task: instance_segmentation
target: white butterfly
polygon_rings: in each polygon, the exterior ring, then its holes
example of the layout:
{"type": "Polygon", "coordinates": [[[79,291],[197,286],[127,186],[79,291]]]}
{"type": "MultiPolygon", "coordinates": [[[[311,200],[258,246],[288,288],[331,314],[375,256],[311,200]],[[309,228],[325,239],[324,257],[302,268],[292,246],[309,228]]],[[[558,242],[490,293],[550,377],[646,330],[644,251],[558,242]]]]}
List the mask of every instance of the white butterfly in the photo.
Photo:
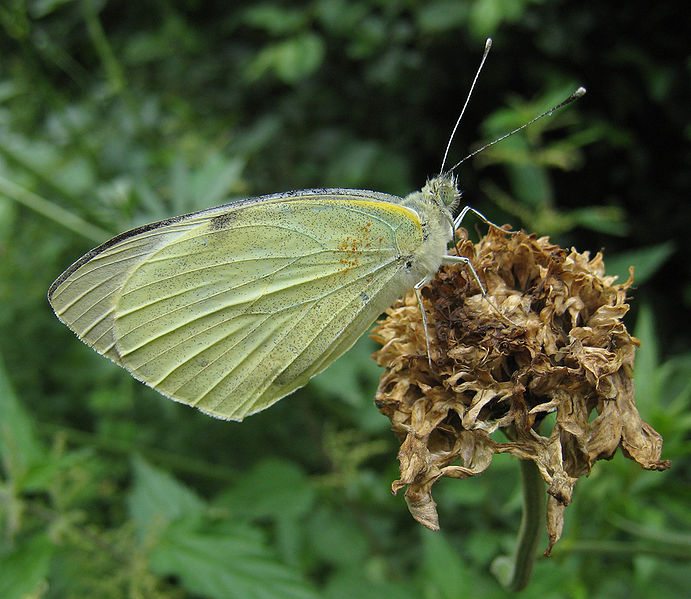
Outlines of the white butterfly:
{"type": "Polygon", "coordinates": [[[122,234],[92,250],[64,272],[51,286],[48,297],[58,317],[87,344],[131,372],[135,377],[172,399],[194,406],[214,416],[237,420],[263,409],[298,388],[347,350],[392,302],[415,285],[432,277],[442,262],[454,231],[452,212],[460,197],[451,175],[432,179],[421,191],[402,198],[376,192],[341,189],[306,190],[260,197],[150,224],[122,234]]]}
{"type": "Polygon", "coordinates": [[[123,233],[95,248],[69,267],[52,285],[47,296],[57,316],[87,344],[131,372],[134,377],[172,399],[193,406],[216,417],[237,420],[264,409],[301,386],[350,348],[386,308],[413,286],[417,290],[432,278],[443,262],[468,262],[465,258],[447,255],[447,247],[468,206],[453,220],[461,196],[452,173],[453,169],[428,181],[422,190],[402,198],[372,191],[334,188],[297,191],[258,197],[146,225],[123,233]]]}

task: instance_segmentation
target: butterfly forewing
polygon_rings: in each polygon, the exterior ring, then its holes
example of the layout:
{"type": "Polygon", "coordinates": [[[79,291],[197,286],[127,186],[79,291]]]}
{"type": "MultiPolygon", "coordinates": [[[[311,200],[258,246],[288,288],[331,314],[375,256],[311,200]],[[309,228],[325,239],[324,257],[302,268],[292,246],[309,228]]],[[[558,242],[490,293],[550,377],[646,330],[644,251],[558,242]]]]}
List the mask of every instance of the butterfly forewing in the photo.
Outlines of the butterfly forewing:
{"type": "Polygon", "coordinates": [[[49,291],[49,300],[58,317],[66,324],[86,343],[119,364],[119,357],[115,349],[114,322],[115,307],[122,287],[133,269],[159,247],[164,246],[173,239],[196,225],[192,222],[178,222],[150,229],[145,227],[117,237],[92,250],[68,269],[54,282],[49,291]]]}
{"type": "Polygon", "coordinates": [[[62,320],[89,344],[130,370],[134,376],[166,395],[219,417],[238,419],[265,408],[298,387],[348,349],[386,307],[412,284],[406,268],[407,256],[422,244],[422,229],[414,213],[394,203],[398,198],[369,194],[340,190],[327,190],[297,196],[259,199],[201,213],[131,235],[91,253],[57,281],[50,299],[62,320]]]}

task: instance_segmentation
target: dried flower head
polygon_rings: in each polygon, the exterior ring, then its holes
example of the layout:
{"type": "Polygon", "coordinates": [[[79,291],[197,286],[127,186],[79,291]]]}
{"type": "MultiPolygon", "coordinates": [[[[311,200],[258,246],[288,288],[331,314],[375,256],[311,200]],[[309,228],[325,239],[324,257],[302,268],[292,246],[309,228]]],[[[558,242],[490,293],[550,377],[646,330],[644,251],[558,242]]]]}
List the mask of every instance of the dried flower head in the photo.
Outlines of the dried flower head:
{"type": "Polygon", "coordinates": [[[627,311],[626,292],[633,279],[615,285],[615,277],[606,277],[601,253],[590,259],[588,252],[567,251],[542,238],[522,233],[508,235],[492,228],[475,246],[464,236],[457,245],[458,254],[470,258],[487,291],[484,298],[468,268],[457,266],[443,267],[422,291],[431,346],[431,368],[427,356],[425,334],[417,301],[412,291],[388,311],[388,317],[375,328],[372,336],[384,346],[373,355],[385,369],[375,399],[376,406],[392,421],[392,428],[401,441],[399,456],[401,477],[391,485],[394,493],[406,486],[405,498],[412,516],[431,530],[439,529],[437,510],[430,490],[439,477],[467,478],[486,470],[496,452],[534,461],[548,486],[547,525],[550,542],[547,555],[561,534],[564,510],[570,503],[576,480],[589,473],[596,460],[612,458],[617,448],[646,469],[665,470],[670,462],[660,459],[663,438],[638,415],[633,396],[632,369],[638,340],[630,335],[621,320],[627,311]],[[556,422],[551,431],[539,431],[544,417],[556,411],[556,422]],[[490,436],[500,428],[510,441],[500,442],[490,436]]]}

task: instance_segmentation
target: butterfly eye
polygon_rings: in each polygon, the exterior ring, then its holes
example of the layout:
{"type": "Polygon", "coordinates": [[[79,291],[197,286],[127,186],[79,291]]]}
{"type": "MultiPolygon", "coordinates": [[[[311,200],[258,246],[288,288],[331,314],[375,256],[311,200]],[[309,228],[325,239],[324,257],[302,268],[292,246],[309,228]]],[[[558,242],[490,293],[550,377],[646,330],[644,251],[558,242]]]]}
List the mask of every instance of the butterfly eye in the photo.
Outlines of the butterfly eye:
{"type": "Polygon", "coordinates": [[[440,181],[440,187],[438,191],[438,195],[445,206],[451,209],[456,207],[460,199],[460,194],[457,188],[456,183],[454,178],[445,178],[440,181]]]}
{"type": "Polygon", "coordinates": [[[431,194],[436,202],[440,205],[446,207],[449,211],[453,211],[458,205],[461,195],[457,187],[455,177],[446,175],[441,175],[431,180],[429,180],[423,190],[431,194]]]}

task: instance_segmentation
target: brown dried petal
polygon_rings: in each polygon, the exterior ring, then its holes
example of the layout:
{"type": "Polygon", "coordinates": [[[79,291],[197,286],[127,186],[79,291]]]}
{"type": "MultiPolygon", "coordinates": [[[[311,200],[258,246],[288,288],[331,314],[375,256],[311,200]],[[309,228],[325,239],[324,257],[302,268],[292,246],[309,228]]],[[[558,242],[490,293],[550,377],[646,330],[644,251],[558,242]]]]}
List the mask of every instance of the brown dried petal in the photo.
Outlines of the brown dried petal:
{"type": "Polygon", "coordinates": [[[432,365],[427,360],[425,333],[416,299],[412,292],[388,311],[388,317],[375,328],[372,336],[383,345],[373,356],[385,368],[374,403],[392,421],[392,428],[401,441],[399,456],[401,475],[391,486],[394,493],[407,486],[405,498],[412,515],[426,527],[436,530],[440,526],[431,488],[440,477],[467,478],[485,470],[496,452],[534,461],[548,486],[547,525],[551,549],[561,534],[565,513],[578,478],[589,473],[595,461],[612,457],[618,447],[646,469],[665,470],[670,464],[661,458],[662,437],[640,418],[634,403],[631,375],[637,340],[629,334],[621,320],[628,310],[625,294],[633,279],[617,285],[614,277],[604,277],[603,256],[564,250],[542,238],[522,234],[506,235],[492,228],[476,246],[464,238],[457,245],[457,253],[470,258],[488,292],[484,298],[467,267],[444,267],[422,292],[428,320],[432,365]],[[556,412],[556,423],[546,437],[540,432],[540,422],[551,412],[556,412]],[[497,442],[489,436],[500,428],[511,441],[497,442]]]}

